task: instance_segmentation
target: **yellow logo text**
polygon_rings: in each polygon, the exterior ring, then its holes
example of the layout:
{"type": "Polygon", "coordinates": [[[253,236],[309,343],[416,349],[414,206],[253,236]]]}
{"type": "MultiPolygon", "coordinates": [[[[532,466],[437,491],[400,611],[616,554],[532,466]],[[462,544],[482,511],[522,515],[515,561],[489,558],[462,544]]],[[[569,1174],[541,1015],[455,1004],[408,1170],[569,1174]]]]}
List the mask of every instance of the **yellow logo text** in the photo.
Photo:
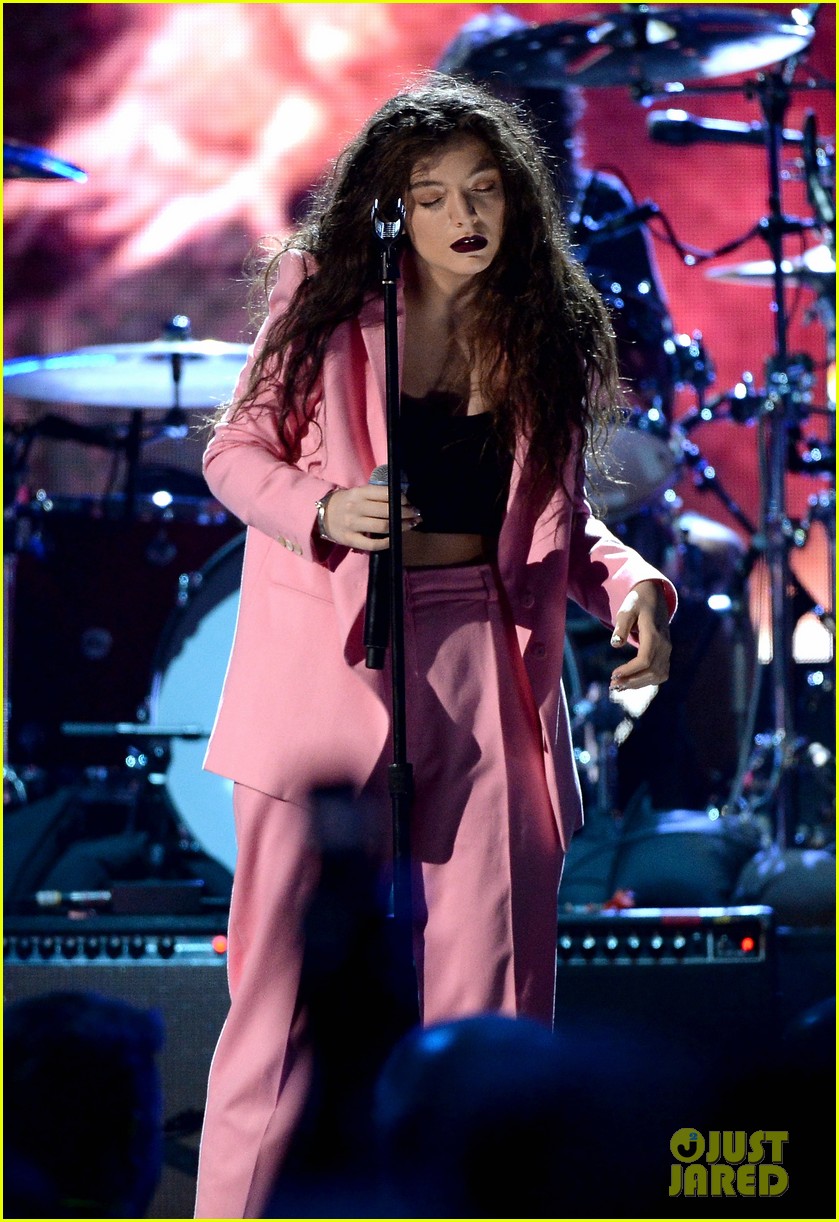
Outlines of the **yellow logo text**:
{"type": "Polygon", "coordinates": [[[696,1129],[684,1128],[675,1132],[670,1142],[670,1151],[676,1161],[671,1166],[669,1196],[702,1197],[779,1197],[787,1191],[789,1181],[788,1174],[783,1165],[784,1147],[789,1139],[788,1131],[770,1131],[712,1130],[704,1134],[696,1129]]]}

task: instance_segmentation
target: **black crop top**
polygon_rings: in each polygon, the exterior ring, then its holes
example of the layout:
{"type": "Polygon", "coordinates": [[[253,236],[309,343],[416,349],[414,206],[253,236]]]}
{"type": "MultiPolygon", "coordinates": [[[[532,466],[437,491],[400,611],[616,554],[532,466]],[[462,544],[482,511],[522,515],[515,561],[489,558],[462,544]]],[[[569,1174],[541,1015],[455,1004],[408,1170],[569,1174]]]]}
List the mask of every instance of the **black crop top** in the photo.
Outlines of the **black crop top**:
{"type": "Polygon", "coordinates": [[[512,470],[512,456],[504,452],[493,429],[490,413],[453,414],[462,401],[456,394],[433,391],[421,399],[403,393],[401,397],[400,430],[403,469],[408,480],[407,496],[410,503],[422,513],[422,521],[416,529],[426,532],[479,534],[497,539],[504,518],[512,470]]]}

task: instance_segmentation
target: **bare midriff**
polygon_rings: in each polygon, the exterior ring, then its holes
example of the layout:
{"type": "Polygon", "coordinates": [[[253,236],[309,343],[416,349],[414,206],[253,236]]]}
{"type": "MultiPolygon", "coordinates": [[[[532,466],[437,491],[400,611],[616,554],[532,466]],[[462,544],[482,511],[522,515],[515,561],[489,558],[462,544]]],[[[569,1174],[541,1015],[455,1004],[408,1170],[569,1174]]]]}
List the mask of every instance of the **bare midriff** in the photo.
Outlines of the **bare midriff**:
{"type": "Polygon", "coordinates": [[[490,552],[487,539],[483,535],[460,533],[441,533],[413,531],[402,533],[403,561],[405,567],[442,567],[475,563],[489,558],[490,552]]]}

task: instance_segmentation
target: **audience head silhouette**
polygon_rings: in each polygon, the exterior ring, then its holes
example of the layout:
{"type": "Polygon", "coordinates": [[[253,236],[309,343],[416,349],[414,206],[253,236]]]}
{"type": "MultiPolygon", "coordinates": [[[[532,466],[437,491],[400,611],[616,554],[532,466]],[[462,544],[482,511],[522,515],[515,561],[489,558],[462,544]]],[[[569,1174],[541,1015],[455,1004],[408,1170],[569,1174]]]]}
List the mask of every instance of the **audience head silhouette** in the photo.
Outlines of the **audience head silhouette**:
{"type": "Polygon", "coordinates": [[[6,1184],[4,1217],[144,1217],[160,1177],[162,1150],[162,1113],[160,1079],[156,1056],[163,1043],[163,1022],[157,1014],[96,993],[56,992],[22,999],[6,1006],[4,1021],[5,1162],[6,1184]]]}

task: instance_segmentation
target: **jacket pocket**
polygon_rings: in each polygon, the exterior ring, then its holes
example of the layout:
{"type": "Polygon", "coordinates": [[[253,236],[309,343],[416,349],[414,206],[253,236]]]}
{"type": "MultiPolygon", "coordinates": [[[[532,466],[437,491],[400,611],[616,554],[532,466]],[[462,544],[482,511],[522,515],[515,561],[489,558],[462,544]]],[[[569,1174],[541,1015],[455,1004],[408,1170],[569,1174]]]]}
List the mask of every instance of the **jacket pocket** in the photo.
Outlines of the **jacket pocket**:
{"type": "Polygon", "coordinates": [[[324,567],[301,558],[275,542],[269,551],[263,571],[265,579],[272,585],[282,587],[329,603],[333,602],[330,573],[324,567]]]}

